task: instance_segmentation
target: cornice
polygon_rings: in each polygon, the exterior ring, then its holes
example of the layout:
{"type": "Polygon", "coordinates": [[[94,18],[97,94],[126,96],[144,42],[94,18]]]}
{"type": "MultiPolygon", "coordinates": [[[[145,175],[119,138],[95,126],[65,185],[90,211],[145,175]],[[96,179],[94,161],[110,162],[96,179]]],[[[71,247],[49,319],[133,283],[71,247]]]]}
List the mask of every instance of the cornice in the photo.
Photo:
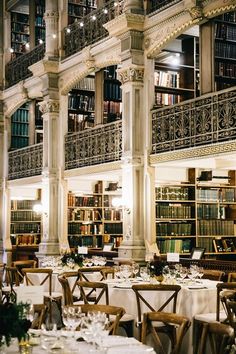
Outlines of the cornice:
{"type": "Polygon", "coordinates": [[[113,162],[104,164],[89,166],[73,169],[64,171],[64,177],[65,179],[73,177],[86,175],[94,173],[98,174],[101,173],[109,171],[114,171],[121,170],[122,166],[122,162],[120,161],[115,161],[113,162]]]}
{"type": "Polygon", "coordinates": [[[232,11],[236,9],[236,0],[224,0],[224,4],[221,3],[223,2],[219,0],[217,1],[208,0],[203,2],[203,8],[204,16],[207,18],[212,18],[219,15],[223,13],[232,11]]]}
{"type": "Polygon", "coordinates": [[[130,30],[143,31],[145,18],[144,15],[135,14],[131,13],[123,13],[123,14],[114,18],[114,19],[103,25],[107,31],[108,31],[110,36],[117,37],[121,36],[121,35],[130,30]]]}
{"type": "Polygon", "coordinates": [[[41,76],[45,74],[46,73],[59,73],[59,62],[57,61],[48,60],[42,59],[44,60],[39,61],[34,64],[30,66],[29,65],[29,69],[33,74],[35,76],[41,76]]]}
{"type": "Polygon", "coordinates": [[[224,143],[214,144],[206,146],[202,146],[194,148],[185,149],[177,151],[172,151],[164,153],[160,153],[153,155],[150,156],[150,164],[154,165],[157,163],[161,163],[180,160],[187,159],[198,159],[203,157],[204,156],[215,156],[221,154],[227,153],[231,153],[236,150],[236,142],[226,142],[224,143]]]}

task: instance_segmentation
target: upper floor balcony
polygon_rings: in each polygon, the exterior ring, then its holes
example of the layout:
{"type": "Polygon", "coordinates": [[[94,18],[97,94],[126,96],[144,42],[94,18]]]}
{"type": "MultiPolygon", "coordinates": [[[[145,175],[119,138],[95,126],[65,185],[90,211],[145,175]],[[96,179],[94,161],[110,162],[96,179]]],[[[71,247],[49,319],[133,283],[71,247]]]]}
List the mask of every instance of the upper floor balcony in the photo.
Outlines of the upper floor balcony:
{"type": "MultiPolygon", "coordinates": [[[[182,151],[186,152],[198,147],[210,147],[226,143],[234,142],[236,139],[236,87],[209,94],[171,106],[152,111],[152,128],[151,157],[163,155],[177,151],[182,151]]],[[[68,134],[65,138],[65,170],[73,169],[116,161],[120,161],[122,156],[122,121],[117,121],[73,134],[68,134]]],[[[9,180],[38,175],[42,173],[43,167],[43,144],[38,144],[29,147],[9,152],[9,180]]],[[[170,156],[173,160],[175,156],[170,156]]]]}
{"type": "MultiPolygon", "coordinates": [[[[82,21],[76,21],[72,24],[68,26],[63,30],[62,43],[64,54],[62,59],[67,58],[76,53],[77,53],[87,46],[91,45],[100,41],[109,36],[108,32],[103,25],[112,20],[123,13],[126,0],[110,0],[105,6],[97,8],[97,9],[83,17],[82,21]]],[[[45,54],[45,45],[39,45],[30,51],[9,62],[6,66],[6,88],[10,87],[19,82],[33,75],[28,69],[29,66],[43,59],[45,54]]],[[[148,16],[164,10],[169,7],[183,0],[160,0],[154,1],[147,1],[148,7],[144,11],[148,16]]]]}

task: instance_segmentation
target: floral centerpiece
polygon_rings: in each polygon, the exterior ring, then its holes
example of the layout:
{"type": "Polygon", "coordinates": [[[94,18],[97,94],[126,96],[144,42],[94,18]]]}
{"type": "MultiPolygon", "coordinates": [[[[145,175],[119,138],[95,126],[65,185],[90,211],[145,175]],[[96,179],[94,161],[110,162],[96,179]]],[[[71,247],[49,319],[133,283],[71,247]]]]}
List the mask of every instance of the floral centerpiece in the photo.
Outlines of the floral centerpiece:
{"type": "Polygon", "coordinates": [[[18,338],[19,341],[25,338],[27,334],[27,332],[31,325],[31,321],[26,318],[27,311],[29,307],[29,304],[25,304],[21,303],[17,304],[8,302],[6,303],[0,304],[0,346],[6,344],[8,347],[12,338],[18,338]]]}
{"type": "Polygon", "coordinates": [[[61,258],[62,267],[63,266],[68,266],[70,268],[80,267],[83,266],[83,255],[80,254],[75,252],[70,252],[72,253],[65,253],[61,258]]]}
{"type": "Polygon", "coordinates": [[[150,275],[154,277],[159,281],[161,282],[163,279],[163,270],[167,263],[165,260],[161,259],[161,257],[155,256],[153,260],[153,261],[150,262],[149,267],[150,271],[150,275]]]}

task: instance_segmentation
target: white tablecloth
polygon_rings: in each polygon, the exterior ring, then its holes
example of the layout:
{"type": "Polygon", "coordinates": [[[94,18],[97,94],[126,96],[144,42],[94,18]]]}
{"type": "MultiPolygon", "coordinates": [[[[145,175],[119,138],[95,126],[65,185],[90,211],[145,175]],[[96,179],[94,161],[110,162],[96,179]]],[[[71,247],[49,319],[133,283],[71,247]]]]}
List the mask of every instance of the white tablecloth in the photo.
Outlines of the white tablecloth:
{"type": "MultiPolygon", "coordinates": [[[[178,295],[177,304],[177,314],[187,316],[192,321],[195,314],[214,312],[216,311],[216,285],[218,282],[206,280],[202,280],[202,284],[183,286],[182,287],[178,295]]],[[[127,313],[131,314],[137,318],[137,310],[136,297],[134,292],[131,288],[117,287],[119,284],[114,285],[109,280],[109,295],[110,305],[123,306],[127,313]]],[[[192,325],[186,335],[182,347],[182,354],[192,354],[192,325]]],[[[152,303],[154,308],[158,308],[158,306],[164,293],[160,295],[156,296],[155,292],[150,292],[146,297],[151,305],[152,303]]],[[[150,311],[150,309],[146,309],[146,313],[150,311]]],[[[120,286],[126,286],[121,284],[120,286]]]]}

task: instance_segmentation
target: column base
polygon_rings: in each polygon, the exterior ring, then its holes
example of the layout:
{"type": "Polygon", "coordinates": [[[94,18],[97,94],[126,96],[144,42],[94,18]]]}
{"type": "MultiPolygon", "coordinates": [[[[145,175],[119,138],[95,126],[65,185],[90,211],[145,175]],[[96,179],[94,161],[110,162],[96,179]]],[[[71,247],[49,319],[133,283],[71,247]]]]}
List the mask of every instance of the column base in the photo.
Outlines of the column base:
{"type": "Polygon", "coordinates": [[[35,252],[35,254],[38,259],[39,267],[41,266],[41,262],[44,257],[47,256],[59,256],[60,254],[59,243],[57,242],[51,242],[49,243],[40,243],[39,246],[39,251],[37,252],[35,252]]]}
{"type": "Polygon", "coordinates": [[[131,259],[135,261],[136,262],[141,262],[145,261],[145,255],[146,251],[145,246],[141,246],[141,245],[136,246],[132,245],[132,246],[125,245],[123,246],[121,245],[118,250],[118,259],[131,259]]]}

